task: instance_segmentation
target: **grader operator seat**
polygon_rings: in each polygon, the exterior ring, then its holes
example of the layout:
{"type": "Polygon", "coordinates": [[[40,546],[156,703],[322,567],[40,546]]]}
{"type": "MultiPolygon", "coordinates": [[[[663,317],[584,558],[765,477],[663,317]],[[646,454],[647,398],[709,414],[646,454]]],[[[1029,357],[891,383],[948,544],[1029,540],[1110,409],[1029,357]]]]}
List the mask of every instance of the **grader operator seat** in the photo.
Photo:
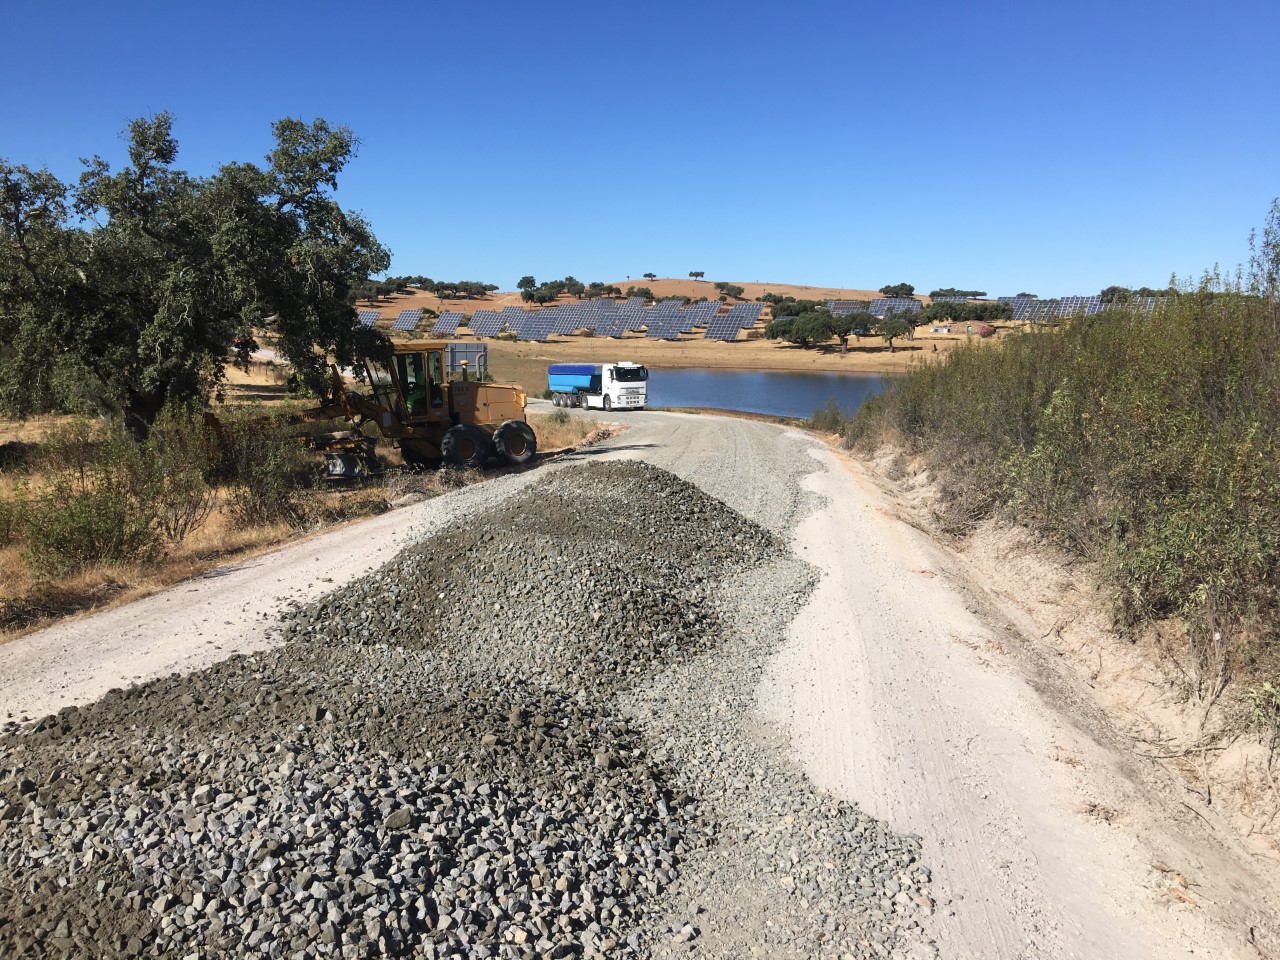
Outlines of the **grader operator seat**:
{"type": "Polygon", "coordinates": [[[402,386],[408,418],[417,418],[429,416],[433,409],[438,410],[443,404],[443,394],[440,384],[442,377],[440,353],[433,351],[425,355],[420,353],[403,354],[395,358],[398,378],[402,386]]]}

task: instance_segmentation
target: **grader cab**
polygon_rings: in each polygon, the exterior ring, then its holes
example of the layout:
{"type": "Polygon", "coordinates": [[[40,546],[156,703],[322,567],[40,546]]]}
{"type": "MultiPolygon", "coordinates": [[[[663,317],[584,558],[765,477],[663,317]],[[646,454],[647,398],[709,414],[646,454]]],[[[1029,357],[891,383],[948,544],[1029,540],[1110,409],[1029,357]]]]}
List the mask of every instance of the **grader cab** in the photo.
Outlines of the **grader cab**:
{"type": "Polygon", "coordinates": [[[332,396],[323,405],[307,412],[309,419],[347,418],[355,423],[355,430],[315,438],[315,445],[326,454],[329,476],[337,478],[357,475],[368,466],[373,446],[358,428],[371,421],[384,436],[396,442],[407,465],[424,466],[443,461],[459,466],[477,466],[494,457],[511,466],[528,463],[536,453],[537,438],[525,419],[526,393],[516,385],[486,383],[468,374],[465,360],[459,373],[451,380],[446,365],[447,342],[405,342],[394,344],[384,359],[367,361],[364,372],[367,395],[347,385],[336,366],[331,369],[332,396]]]}

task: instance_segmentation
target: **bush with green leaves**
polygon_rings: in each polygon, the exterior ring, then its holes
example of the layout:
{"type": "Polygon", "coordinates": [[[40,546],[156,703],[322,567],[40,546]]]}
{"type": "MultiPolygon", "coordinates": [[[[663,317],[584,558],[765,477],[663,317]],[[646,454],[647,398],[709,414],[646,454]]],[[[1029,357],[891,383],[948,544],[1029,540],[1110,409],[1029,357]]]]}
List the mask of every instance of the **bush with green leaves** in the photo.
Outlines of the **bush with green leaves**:
{"type": "Polygon", "coordinates": [[[44,445],[42,465],[47,484],[38,495],[17,502],[22,512],[18,520],[26,561],[36,575],[66,576],[96,565],[147,561],[160,551],[157,505],[148,479],[149,469],[143,448],[116,432],[104,437],[87,421],[73,423],[51,434],[44,445]]]}
{"type": "Polygon", "coordinates": [[[221,456],[218,475],[230,490],[230,512],[238,524],[245,527],[279,522],[298,523],[303,518],[298,494],[315,480],[317,470],[314,460],[297,437],[298,428],[290,423],[287,412],[268,412],[260,408],[250,407],[232,411],[221,417],[221,456]]]}
{"type": "Polygon", "coordinates": [[[193,405],[167,408],[161,412],[144,446],[145,480],[154,503],[158,526],[170,543],[179,543],[208,519],[216,503],[216,493],[209,480],[214,474],[219,454],[217,433],[202,412],[193,405]]]}
{"type": "Polygon", "coordinates": [[[1267,672],[1280,666],[1280,298],[1255,293],[1266,283],[1232,284],[1213,274],[1148,313],[1126,307],[1066,321],[1058,330],[1024,332],[995,347],[963,344],[940,362],[921,366],[893,381],[883,395],[866,404],[852,422],[848,441],[870,446],[889,433],[929,457],[948,489],[965,490],[966,520],[997,508],[1101,566],[1114,590],[1117,622],[1125,628],[1173,617],[1184,623],[1190,662],[1214,674],[1267,672]]]}

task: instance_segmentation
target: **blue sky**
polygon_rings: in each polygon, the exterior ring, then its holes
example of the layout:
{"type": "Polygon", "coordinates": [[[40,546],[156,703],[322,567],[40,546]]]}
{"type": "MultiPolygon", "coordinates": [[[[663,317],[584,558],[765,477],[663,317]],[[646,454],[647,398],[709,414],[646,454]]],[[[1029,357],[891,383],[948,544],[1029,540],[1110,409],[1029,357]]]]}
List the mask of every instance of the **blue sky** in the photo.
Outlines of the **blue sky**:
{"type": "Polygon", "coordinates": [[[224,161],[260,160],[270,147],[269,124],[286,115],[352,126],[363,145],[339,185],[343,205],[362,211],[394,256],[392,273],[492,282],[510,290],[521,275],[619,281],[645,273],[857,287],[910,281],[922,292],[940,286],[1051,295],[1095,292],[1107,284],[1154,285],[1247,258],[1247,236],[1280,191],[1280,83],[1275,74],[1280,5],[1273,2],[857,3],[383,3],[44,3],[4,0],[6,55],[0,62],[0,157],[75,177],[80,156],[124,157],[120,132],[131,118],[168,110],[176,115],[181,167],[207,173],[224,161]]]}

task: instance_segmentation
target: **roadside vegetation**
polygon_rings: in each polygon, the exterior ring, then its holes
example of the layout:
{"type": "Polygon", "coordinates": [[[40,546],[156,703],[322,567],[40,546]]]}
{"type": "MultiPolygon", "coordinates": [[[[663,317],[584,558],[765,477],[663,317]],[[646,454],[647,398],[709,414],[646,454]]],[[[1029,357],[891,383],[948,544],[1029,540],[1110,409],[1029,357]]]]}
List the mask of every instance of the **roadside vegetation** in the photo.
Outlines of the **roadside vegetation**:
{"type": "Polygon", "coordinates": [[[1127,632],[1155,623],[1178,625],[1181,647],[1170,652],[1185,669],[1190,695],[1212,702],[1235,682],[1250,721],[1280,731],[1280,521],[1280,201],[1273,208],[1246,270],[1231,278],[1209,273],[1196,285],[1185,284],[1149,314],[1127,308],[1118,297],[1116,310],[1068,321],[1057,330],[1031,331],[1008,338],[996,350],[970,343],[899,378],[848,421],[833,411],[820,411],[813,422],[868,453],[888,442],[925,457],[946,493],[944,521],[958,532],[997,512],[1031,528],[1077,555],[1097,562],[1114,594],[1116,623],[1127,632]]]}
{"type": "MultiPolygon", "coordinates": [[[[222,408],[214,422],[197,406],[165,408],[143,442],[126,435],[117,421],[79,416],[51,419],[46,430],[32,420],[22,438],[0,442],[0,640],[52,619],[89,608],[133,598],[204,571],[229,560],[329,525],[380,513],[410,499],[429,498],[481,480],[499,470],[406,470],[396,451],[379,438],[377,454],[387,471],[357,481],[334,484],[324,479],[320,457],[306,448],[303,437],[341,427],[335,423],[298,424],[290,419],[300,405],[287,401],[222,408]]],[[[558,411],[550,416],[529,416],[543,451],[552,452],[600,439],[599,422],[558,411]]]]}

